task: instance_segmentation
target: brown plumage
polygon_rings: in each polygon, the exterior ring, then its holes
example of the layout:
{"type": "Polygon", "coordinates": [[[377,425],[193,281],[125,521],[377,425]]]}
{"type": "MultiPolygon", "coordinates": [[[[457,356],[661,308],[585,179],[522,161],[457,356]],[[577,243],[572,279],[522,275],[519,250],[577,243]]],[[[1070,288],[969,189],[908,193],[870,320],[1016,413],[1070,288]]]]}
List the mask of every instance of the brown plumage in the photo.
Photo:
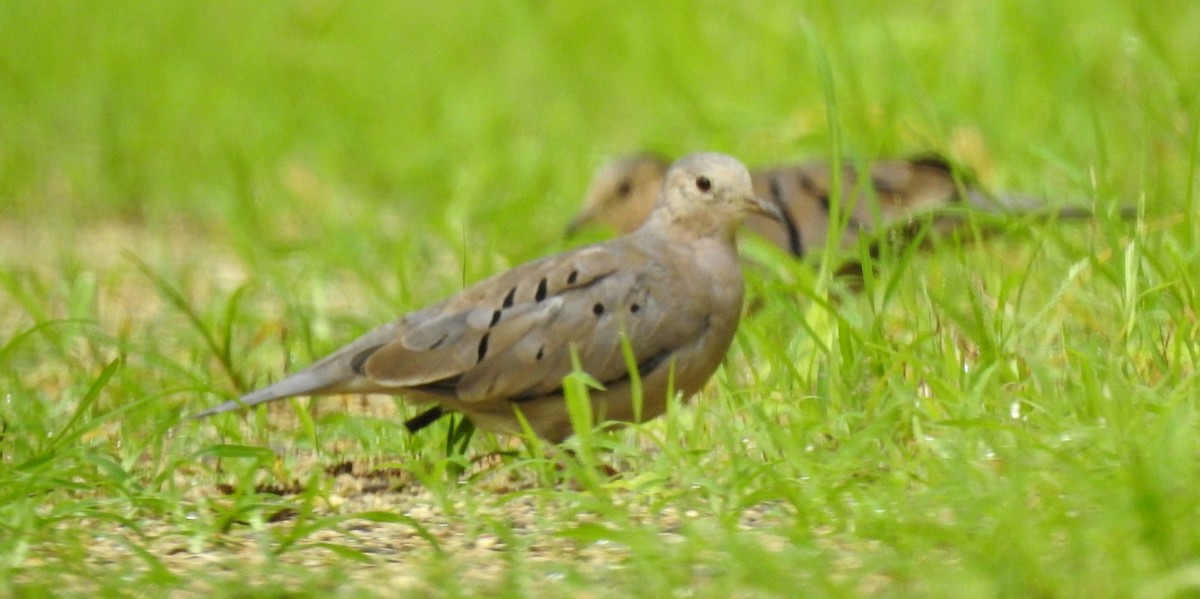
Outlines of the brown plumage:
{"type": "Polygon", "coordinates": [[[732,339],[742,309],[743,283],[734,241],[736,229],[749,213],[781,217],[772,204],[753,195],[750,173],[736,160],[720,154],[697,154],[682,159],[665,171],[657,205],[642,227],[622,237],[530,262],[481,282],[437,304],[375,329],[311,366],[272,385],[198,414],[197,418],[297,395],[345,393],[397,393],[412,401],[437,405],[408,424],[419,429],[445,410],[461,412],[482,430],[519,434],[518,409],[539,436],[556,442],[572,434],[562,391],[562,379],[572,371],[572,351],[583,369],[606,387],[591,393],[594,413],[602,420],[634,421],[630,374],[621,347],[621,335],[627,337],[643,388],[642,420],[662,414],[670,387],[687,397],[699,391],[721,362],[732,339]]]}
{"type": "MultiPolygon", "coordinates": [[[[996,215],[1042,213],[1062,218],[1090,217],[1088,210],[1073,206],[1050,209],[1039,199],[1013,194],[990,196],[972,185],[959,186],[948,163],[935,157],[905,160],[882,160],[871,163],[863,174],[852,163],[842,163],[841,204],[846,224],[839,245],[844,248],[855,246],[860,235],[871,234],[909,221],[922,214],[933,213],[934,226],[944,233],[964,223],[963,209],[996,215]]],[[[824,249],[831,227],[832,164],[820,160],[752,172],[754,192],[779,206],[785,219],[773,220],[750,216],[745,227],[799,257],[824,249]]],[[[667,167],[665,159],[654,154],[635,154],[615,160],[599,169],[590,186],[581,211],[568,227],[569,234],[587,225],[603,225],[623,233],[634,229],[645,220],[654,204],[654,196],[667,167]]]]}

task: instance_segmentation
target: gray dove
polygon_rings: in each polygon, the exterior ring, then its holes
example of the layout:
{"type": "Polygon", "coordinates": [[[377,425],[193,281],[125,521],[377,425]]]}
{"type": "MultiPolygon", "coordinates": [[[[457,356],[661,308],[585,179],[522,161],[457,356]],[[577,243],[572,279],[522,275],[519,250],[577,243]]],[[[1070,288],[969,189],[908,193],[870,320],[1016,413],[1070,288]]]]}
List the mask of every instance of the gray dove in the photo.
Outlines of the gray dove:
{"type": "Polygon", "coordinates": [[[417,430],[447,411],[460,412],[482,430],[516,435],[522,430],[515,412],[520,412],[538,436],[556,443],[573,434],[563,395],[563,378],[572,371],[572,353],[583,369],[605,387],[589,394],[597,421],[636,421],[630,374],[622,349],[622,335],[628,340],[643,390],[642,421],[663,414],[672,388],[686,398],[698,392],[718,367],[732,341],[742,309],[744,283],[736,251],[735,232],[750,213],[780,219],[778,208],[754,194],[750,173],[736,158],[714,153],[688,155],[665,170],[657,201],[642,226],[624,236],[526,263],[478,283],[437,304],[415,312],[369,332],[307,368],[261,389],[198,414],[197,418],[294,396],[351,393],[393,393],[433,407],[407,424],[417,430]]]}
{"type": "MultiPolygon", "coordinates": [[[[932,213],[935,229],[945,233],[964,223],[962,208],[990,214],[1042,214],[1063,218],[1091,217],[1090,210],[1072,205],[1050,210],[1042,200],[1012,193],[993,197],[972,186],[960,186],[950,165],[936,156],[904,160],[882,160],[871,163],[863,174],[851,163],[843,163],[841,182],[843,209],[849,212],[840,247],[854,247],[860,234],[870,234],[908,222],[920,214],[932,213]]],[[[832,164],[820,160],[756,171],[751,175],[755,192],[777,204],[784,218],[778,221],[751,215],[746,222],[746,227],[799,258],[824,247],[831,228],[832,164]]],[[[636,229],[649,215],[668,164],[661,156],[646,153],[622,157],[600,168],[586,194],[583,209],[567,228],[569,234],[591,224],[605,225],[621,233],[636,229]]],[[[1122,209],[1121,215],[1127,219],[1136,213],[1130,209],[1122,209]]]]}

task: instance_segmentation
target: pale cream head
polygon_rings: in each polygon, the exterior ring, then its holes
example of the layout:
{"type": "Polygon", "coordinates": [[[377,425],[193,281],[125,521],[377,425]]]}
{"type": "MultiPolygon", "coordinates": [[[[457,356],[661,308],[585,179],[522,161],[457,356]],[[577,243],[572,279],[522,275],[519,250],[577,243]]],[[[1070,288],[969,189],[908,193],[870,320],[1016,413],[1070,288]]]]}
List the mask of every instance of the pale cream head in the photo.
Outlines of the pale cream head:
{"type": "Polygon", "coordinates": [[[734,233],[748,214],[761,214],[779,220],[783,217],[775,205],[755,195],[750,174],[744,165],[732,156],[716,153],[699,153],[686,156],[673,164],[667,172],[659,198],[645,227],[668,227],[685,229],[693,236],[719,236],[732,240],[734,233]]]}

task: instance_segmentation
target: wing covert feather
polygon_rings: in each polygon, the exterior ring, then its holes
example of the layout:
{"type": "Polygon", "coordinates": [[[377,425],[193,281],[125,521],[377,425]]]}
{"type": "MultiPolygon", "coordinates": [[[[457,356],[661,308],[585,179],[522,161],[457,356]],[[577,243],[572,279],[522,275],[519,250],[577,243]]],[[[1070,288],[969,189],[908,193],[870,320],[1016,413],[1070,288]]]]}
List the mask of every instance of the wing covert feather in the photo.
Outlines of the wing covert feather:
{"type": "Polygon", "coordinates": [[[381,386],[401,388],[427,385],[455,379],[455,394],[465,401],[497,397],[506,390],[530,387],[538,378],[530,373],[559,365],[567,344],[593,333],[587,320],[574,316],[585,303],[590,317],[592,304],[586,298],[602,296],[615,286],[607,281],[620,273],[622,265],[645,262],[645,255],[634,256],[623,245],[590,246],[536,261],[479,283],[432,307],[409,316],[410,326],[362,360],[362,375],[381,386]],[[499,372],[495,367],[509,361],[522,372],[499,372]]]}

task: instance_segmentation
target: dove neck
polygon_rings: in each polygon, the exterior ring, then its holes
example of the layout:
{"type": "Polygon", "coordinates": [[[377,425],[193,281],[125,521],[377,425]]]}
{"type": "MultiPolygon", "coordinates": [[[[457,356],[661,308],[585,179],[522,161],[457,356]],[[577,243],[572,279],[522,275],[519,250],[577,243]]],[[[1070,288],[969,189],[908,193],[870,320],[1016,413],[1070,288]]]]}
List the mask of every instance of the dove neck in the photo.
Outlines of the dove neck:
{"type": "Polygon", "coordinates": [[[653,212],[643,228],[660,231],[669,239],[687,239],[691,240],[708,239],[720,240],[733,247],[735,244],[736,230],[741,223],[723,219],[712,213],[699,213],[695,212],[681,213],[668,206],[661,206],[653,212]]]}

